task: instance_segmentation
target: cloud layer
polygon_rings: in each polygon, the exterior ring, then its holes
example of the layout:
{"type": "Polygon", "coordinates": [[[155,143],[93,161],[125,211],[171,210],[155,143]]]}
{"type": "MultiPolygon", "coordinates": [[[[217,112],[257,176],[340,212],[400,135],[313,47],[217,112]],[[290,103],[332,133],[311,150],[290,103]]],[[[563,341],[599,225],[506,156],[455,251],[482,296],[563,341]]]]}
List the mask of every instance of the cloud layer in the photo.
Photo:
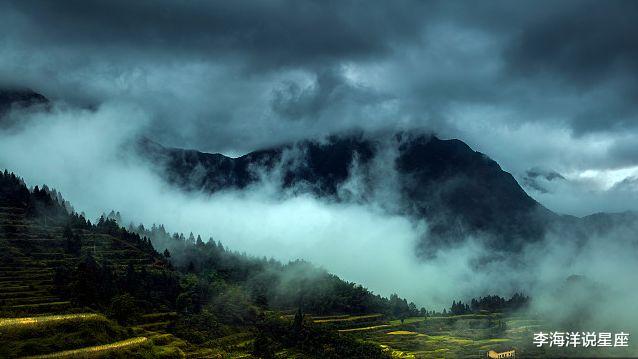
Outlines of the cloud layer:
{"type": "MultiPolygon", "coordinates": [[[[638,64],[636,17],[638,6],[628,2],[489,2],[404,1],[399,3],[344,1],[196,2],[149,1],[59,1],[45,4],[30,0],[0,3],[0,85],[31,87],[54,99],[91,108],[108,101],[133,103],[147,114],[142,132],[168,145],[235,154],[300,138],[313,137],[356,127],[375,131],[425,127],[447,137],[458,137],[497,160],[504,168],[518,176],[536,165],[578,175],[591,169],[603,173],[638,166],[636,158],[638,124],[635,103],[638,86],[634,79],[638,64]]],[[[563,210],[569,213],[593,212],[606,208],[582,202],[563,210]]]]}

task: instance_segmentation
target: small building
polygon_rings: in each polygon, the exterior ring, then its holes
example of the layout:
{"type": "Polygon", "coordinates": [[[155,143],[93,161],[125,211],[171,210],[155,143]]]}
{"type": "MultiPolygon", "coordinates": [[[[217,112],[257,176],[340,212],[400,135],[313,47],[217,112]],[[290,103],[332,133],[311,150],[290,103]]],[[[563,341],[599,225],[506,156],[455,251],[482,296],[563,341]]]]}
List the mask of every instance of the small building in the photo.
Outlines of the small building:
{"type": "Polygon", "coordinates": [[[515,358],[516,354],[514,349],[513,349],[505,351],[499,352],[493,351],[495,350],[490,350],[486,353],[487,357],[488,358],[492,359],[509,358],[515,358]]]}

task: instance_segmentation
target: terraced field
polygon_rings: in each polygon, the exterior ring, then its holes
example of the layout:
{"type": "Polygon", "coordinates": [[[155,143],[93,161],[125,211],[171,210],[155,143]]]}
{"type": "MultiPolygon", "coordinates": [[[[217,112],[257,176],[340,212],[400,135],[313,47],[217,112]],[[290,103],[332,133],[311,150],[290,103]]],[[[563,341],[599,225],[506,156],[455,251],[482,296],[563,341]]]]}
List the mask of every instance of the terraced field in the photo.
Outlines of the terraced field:
{"type": "Polygon", "coordinates": [[[136,347],[145,344],[149,339],[145,337],[136,337],[112,343],[70,350],[47,354],[25,357],[25,359],[37,359],[60,358],[94,357],[98,357],[113,352],[136,347]]]}
{"type": "MultiPolygon", "coordinates": [[[[495,313],[450,316],[406,318],[403,322],[399,320],[385,320],[381,318],[375,323],[360,323],[361,317],[342,316],[338,318],[340,323],[353,323],[348,327],[341,327],[340,333],[377,344],[394,358],[483,358],[488,350],[504,351],[510,349],[515,349],[518,357],[532,358],[565,357],[579,358],[588,357],[629,357],[631,353],[627,348],[553,348],[544,347],[540,349],[533,345],[533,333],[540,330],[549,331],[543,321],[533,318],[495,313]]],[[[330,325],[331,321],[323,321],[326,325],[330,325]]]]}
{"type": "MultiPolygon", "coordinates": [[[[63,228],[44,221],[35,221],[28,218],[22,208],[0,205],[0,358],[21,357],[50,358],[118,356],[123,357],[165,357],[180,358],[196,352],[198,348],[192,350],[182,341],[165,332],[175,317],[175,313],[160,313],[142,316],[144,322],[132,328],[125,328],[98,313],[86,312],[86,308],[78,308],[54,293],[53,284],[56,266],[64,264],[71,266],[77,265],[78,257],[65,253],[65,241],[62,235],[63,228]]],[[[136,269],[145,266],[152,271],[153,258],[131,244],[111,236],[78,230],[82,243],[83,254],[89,252],[98,260],[107,260],[117,270],[125,270],[131,263],[136,269]]]]}
{"type": "MultiPolygon", "coordinates": [[[[62,236],[63,228],[59,226],[47,225],[46,221],[36,221],[26,218],[23,208],[0,206],[0,316],[21,316],[42,313],[65,313],[74,311],[70,302],[63,299],[52,292],[55,268],[61,265],[75,266],[79,258],[64,252],[65,241],[62,236]]],[[[77,231],[83,244],[82,253],[90,252],[98,261],[108,260],[115,269],[124,270],[130,263],[136,267],[147,266],[153,263],[151,256],[137,248],[115,237],[83,231],[77,231]]]]}
{"type": "Polygon", "coordinates": [[[381,347],[395,358],[471,358],[483,357],[487,350],[507,347],[515,345],[516,341],[503,329],[502,320],[499,314],[489,315],[433,317],[428,318],[420,317],[406,318],[402,320],[387,320],[378,317],[376,322],[362,324],[360,317],[341,318],[341,322],[349,322],[354,324],[339,329],[340,333],[375,343],[381,347]]]}

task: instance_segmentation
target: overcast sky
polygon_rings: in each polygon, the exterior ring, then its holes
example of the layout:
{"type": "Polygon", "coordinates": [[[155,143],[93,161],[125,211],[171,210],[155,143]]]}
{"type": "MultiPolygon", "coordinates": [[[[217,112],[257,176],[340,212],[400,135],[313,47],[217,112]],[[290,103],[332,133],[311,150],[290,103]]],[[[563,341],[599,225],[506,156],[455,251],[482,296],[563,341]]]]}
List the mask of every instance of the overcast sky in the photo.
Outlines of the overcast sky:
{"type": "Polygon", "coordinates": [[[0,86],[27,86],[55,100],[83,106],[95,106],[109,102],[125,102],[148,114],[144,132],[165,145],[236,154],[287,141],[332,133],[355,127],[371,130],[430,129],[444,138],[458,138],[492,157],[521,181],[530,167],[557,171],[566,178],[549,181],[536,177],[544,191],[526,188],[538,201],[562,213],[585,214],[605,210],[636,209],[638,184],[638,2],[624,1],[516,1],[465,2],[391,1],[105,1],[48,1],[0,1],[0,86]]]}

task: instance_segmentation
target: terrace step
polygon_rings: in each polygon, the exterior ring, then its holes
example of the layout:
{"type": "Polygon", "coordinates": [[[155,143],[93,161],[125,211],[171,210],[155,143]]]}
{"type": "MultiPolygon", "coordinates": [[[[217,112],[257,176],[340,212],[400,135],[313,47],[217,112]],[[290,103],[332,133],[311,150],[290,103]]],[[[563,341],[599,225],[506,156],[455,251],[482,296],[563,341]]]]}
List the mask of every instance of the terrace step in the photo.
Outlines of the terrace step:
{"type": "Polygon", "coordinates": [[[19,212],[24,213],[25,211],[26,210],[22,207],[17,207],[5,204],[7,203],[5,202],[0,205],[0,211],[4,212],[8,211],[11,212],[19,212]]]}
{"type": "Polygon", "coordinates": [[[52,266],[56,266],[72,264],[75,262],[76,258],[68,258],[66,259],[50,259],[52,260],[47,259],[43,259],[38,261],[41,265],[49,267],[52,266]]]}
{"type": "Polygon", "coordinates": [[[144,337],[137,337],[107,344],[76,349],[35,356],[24,358],[27,359],[36,359],[59,358],[75,358],[94,357],[103,356],[111,352],[138,347],[148,342],[148,338],[144,337]]]}
{"type": "Polygon", "coordinates": [[[0,292],[0,301],[8,299],[22,298],[26,298],[38,296],[46,296],[50,291],[43,289],[36,289],[38,290],[27,291],[29,290],[21,291],[4,291],[0,292]]]}
{"type": "Polygon", "coordinates": [[[51,268],[47,268],[37,267],[31,268],[19,267],[11,270],[7,269],[0,269],[0,276],[16,276],[31,275],[48,274],[52,275],[55,273],[55,269],[51,268]]]}
{"type": "Polygon", "coordinates": [[[95,313],[75,313],[73,314],[59,314],[39,316],[6,318],[0,318],[0,328],[4,327],[23,326],[27,326],[47,323],[57,323],[69,321],[79,321],[102,320],[106,319],[103,315],[95,313]]]}
{"type": "Polygon", "coordinates": [[[35,296],[33,297],[14,298],[6,299],[0,299],[0,303],[5,302],[3,303],[8,306],[23,305],[31,304],[54,303],[61,302],[61,298],[54,296],[43,296],[41,297],[35,296]]]}
{"type": "Polygon", "coordinates": [[[1,212],[0,213],[0,221],[5,221],[22,220],[26,217],[24,213],[22,213],[1,212]]]}
{"type": "Polygon", "coordinates": [[[168,326],[173,322],[171,321],[164,321],[162,322],[158,322],[139,325],[137,326],[140,328],[147,331],[151,331],[166,330],[168,326]]]}
{"type": "Polygon", "coordinates": [[[206,349],[200,349],[196,351],[190,352],[186,352],[185,354],[187,359],[196,359],[213,358],[217,358],[221,357],[218,352],[214,351],[213,349],[209,349],[205,348],[206,349]]]}
{"type": "MultiPolygon", "coordinates": [[[[35,290],[33,286],[27,285],[13,285],[15,286],[0,287],[0,291],[3,293],[17,293],[33,291],[35,290]]],[[[53,285],[49,284],[47,285],[40,285],[39,284],[38,289],[45,290],[49,290],[53,288],[53,285]]]]}
{"type": "Polygon", "coordinates": [[[177,316],[177,312],[163,312],[159,313],[155,313],[142,315],[139,321],[140,324],[144,324],[155,323],[159,321],[166,321],[173,320],[178,317],[177,316]]]}
{"type": "Polygon", "coordinates": [[[36,252],[31,254],[31,256],[34,260],[38,261],[45,260],[49,261],[52,260],[72,260],[78,258],[74,256],[66,253],[40,253],[36,252]]]}
{"type": "Polygon", "coordinates": [[[15,280],[22,279],[33,279],[31,280],[40,279],[45,279],[52,278],[53,274],[54,273],[47,272],[43,272],[45,273],[21,273],[13,275],[1,276],[0,277],[0,282],[15,280]]]}
{"type": "Polygon", "coordinates": [[[40,287],[40,286],[49,284],[53,284],[53,279],[21,279],[23,280],[18,280],[0,281],[0,289],[6,287],[20,286],[23,285],[31,286],[35,287],[36,286],[40,287]]]}
{"type": "Polygon", "coordinates": [[[71,302],[67,301],[61,301],[59,302],[52,302],[36,303],[15,305],[11,306],[7,306],[6,309],[13,311],[16,311],[30,313],[47,313],[56,312],[72,308],[71,302]]]}

